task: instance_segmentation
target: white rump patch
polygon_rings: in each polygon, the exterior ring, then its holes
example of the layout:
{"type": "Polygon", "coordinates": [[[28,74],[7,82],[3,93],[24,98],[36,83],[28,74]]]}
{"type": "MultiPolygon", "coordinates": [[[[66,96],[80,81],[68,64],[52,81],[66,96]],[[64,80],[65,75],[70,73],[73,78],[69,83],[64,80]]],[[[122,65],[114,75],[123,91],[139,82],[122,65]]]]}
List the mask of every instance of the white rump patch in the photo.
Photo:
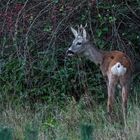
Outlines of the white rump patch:
{"type": "Polygon", "coordinates": [[[113,75],[121,76],[125,74],[127,69],[122,65],[120,64],[122,63],[118,62],[113,66],[112,65],[111,71],[113,75]]]}

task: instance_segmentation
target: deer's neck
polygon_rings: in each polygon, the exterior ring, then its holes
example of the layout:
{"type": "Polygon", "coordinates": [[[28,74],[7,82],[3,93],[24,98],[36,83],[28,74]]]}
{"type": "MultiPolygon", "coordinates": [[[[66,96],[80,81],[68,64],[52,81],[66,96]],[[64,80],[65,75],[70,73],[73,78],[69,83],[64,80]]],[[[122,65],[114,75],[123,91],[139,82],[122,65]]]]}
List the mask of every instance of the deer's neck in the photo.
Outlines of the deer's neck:
{"type": "Polygon", "coordinates": [[[101,64],[103,60],[103,55],[102,51],[101,51],[97,48],[95,48],[92,44],[88,43],[86,46],[87,48],[85,52],[84,53],[84,54],[86,57],[87,58],[93,62],[97,65],[97,64],[101,64]]]}

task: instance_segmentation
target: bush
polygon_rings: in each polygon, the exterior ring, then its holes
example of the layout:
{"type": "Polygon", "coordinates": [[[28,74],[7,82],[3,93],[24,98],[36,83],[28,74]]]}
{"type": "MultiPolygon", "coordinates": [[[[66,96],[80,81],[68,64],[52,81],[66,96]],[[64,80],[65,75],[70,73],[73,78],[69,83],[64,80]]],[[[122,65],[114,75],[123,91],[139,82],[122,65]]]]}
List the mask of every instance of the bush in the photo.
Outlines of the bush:
{"type": "Polygon", "coordinates": [[[121,50],[127,53],[134,61],[139,58],[139,19],[140,15],[139,6],[140,4],[138,0],[116,1],[97,1],[93,0],[89,1],[83,0],[74,1],[64,0],[55,0],[45,1],[41,0],[37,1],[33,0],[15,0],[11,2],[2,1],[0,5],[1,6],[0,15],[0,36],[1,50],[0,59],[1,57],[0,66],[1,70],[0,79],[1,84],[0,89],[1,93],[0,98],[5,104],[10,100],[14,103],[21,102],[19,103],[29,102],[31,103],[42,102],[63,104],[73,96],[75,100],[79,100],[80,96],[87,95],[98,101],[103,101],[106,97],[104,93],[105,86],[101,74],[96,66],[87,60],[79,60],[75,59],[69,60],[65,60],[65,52],[72,40],[72,35],[69,29],[70,25],[75,27],[79,24],[89,24],[87,29],[90,35],[91,40],[95,42],[100,49],[107,50],[112,50],[114,49],[121,50]]]}

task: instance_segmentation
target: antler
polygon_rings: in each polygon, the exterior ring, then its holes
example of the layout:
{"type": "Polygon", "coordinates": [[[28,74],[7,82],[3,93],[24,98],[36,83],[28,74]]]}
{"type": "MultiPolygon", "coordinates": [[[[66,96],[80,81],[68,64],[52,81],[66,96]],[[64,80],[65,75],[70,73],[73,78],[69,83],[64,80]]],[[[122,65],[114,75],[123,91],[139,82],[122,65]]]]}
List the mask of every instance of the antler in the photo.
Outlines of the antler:
{"type": "Polygon", "coordinates": [[[86,37],[86,32],[85,28],[87,27],[87,22],[83,28],[83,25],[81,23],[80,27],[78,24],[78,34],[82,35],[85,39],[86,37]]]}

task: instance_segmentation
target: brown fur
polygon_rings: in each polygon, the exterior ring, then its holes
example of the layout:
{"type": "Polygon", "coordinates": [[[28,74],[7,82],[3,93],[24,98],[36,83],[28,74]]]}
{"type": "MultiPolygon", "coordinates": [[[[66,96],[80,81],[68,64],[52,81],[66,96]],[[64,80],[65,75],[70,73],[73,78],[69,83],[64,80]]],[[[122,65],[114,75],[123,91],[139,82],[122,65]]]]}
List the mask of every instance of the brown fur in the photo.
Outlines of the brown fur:
{"type": "MultiPolygon", "coordinates": [[[[122,89],[122,105],[124,120],[126,120],[127,105],[128,97],[130,86],[133,70],[133,65],[130,58],[124,53],[119,51],[111,51],[109,52],[100,50],[95,47],[95,44],[92,44],[88,39],[86,35],[86,31],[82,26],[81,29],[80,33],[75,30],[76,29],[71,28],[72,31],[75,37],[71,46],[68,50],[67,53],[67,55],[71,55],[70,56],[75,54],[80,56],[84,56],[96,64],[98,64],[100,65],[100,69],[102,73],[106,80],[108,93],[107,109],[109,114],[112,114],[113,104],[114,100],[115,88],[118,83],[119,83],[122,89]],[[118,63],[118,62],[124,67],[126,71],[121,75],[117,75],[113,73],[112,73],[111,69],[114,65],[118,63]],[[78,45],[79,43],[80,41],[80,45],[78,45]]],[[[137,68],[135,71],[137,70],[138,72],[137,68]]]]}
{"type": "Polygon", "coordinates": [[[101,66],[101,70],[103,75],[106,76],[107,76],[107,72],[109,72],[112,66],[116,64],[118,62],[120,62],[123,66],[127,68],[127,70],[133,71],[133,67],[132,63],[130,59],[125,53],[118,51],[113,51],[109,52],[104,52],[103,55],[103,60],[101,66]]]}

